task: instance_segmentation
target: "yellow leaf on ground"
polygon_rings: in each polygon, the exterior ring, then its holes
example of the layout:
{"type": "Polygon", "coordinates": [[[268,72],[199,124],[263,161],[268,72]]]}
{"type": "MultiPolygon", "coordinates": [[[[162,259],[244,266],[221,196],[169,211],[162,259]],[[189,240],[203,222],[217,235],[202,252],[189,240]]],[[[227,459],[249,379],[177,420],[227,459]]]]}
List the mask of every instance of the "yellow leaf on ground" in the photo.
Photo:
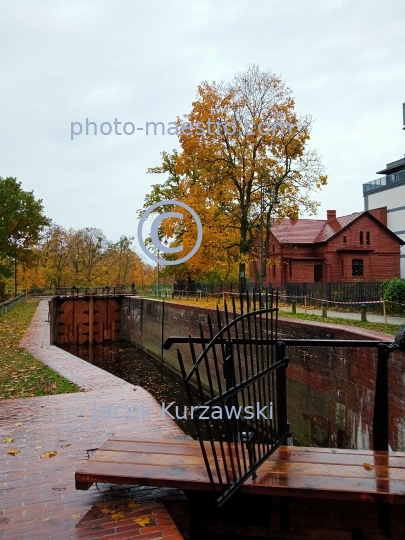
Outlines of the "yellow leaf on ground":
{"type": "Polygon", "coordinates": [[[131,501],[131,502],[128,503],[128,507],[132,509],[136,509],[142,506],[140,503],[136,503],[131,501]]]}
{"type": "Polygon", "coordinates": [[[22,426],[22,423],[20,422],[13,424],[16,426],[22,426]]]}
{"type": "Polygon", "coordinates": [[[107,515],[111,513],[112,511],[110,509],[106,508],[102,508],[101,511],[104,515],[107,515]]]}
{"type": "Polygon", "coordinates": [[[42,522],[47,522],[51,521],[52,518],[48,517],[44,518],[43,517],[42,522]]]}
{"type": "Polygon", "coordinates": [[[39,457],[44,458],[49,458],[53,457],[58,454],[57,453],[56,451],[49,451],[44,453],[39,457]]]}
{"type": "Polygon", "coordinates": [[[16,456],[14,455],[16,455],[20,453],[20,450],[16,448],[13,448],[8,450],[8,454],[16,456]]]}
{"type": "Polygon", "coordinates": [[[36,446],[35,448],[36,450],[44,448],[41,446],[36,446]]]}
{"type": "Polygon", "coordinates": [[[369,471],[373,469],[373,467],[368,463],[364,463],[364,465],[363,465],[365,470],[369,471]]]}
{"type": "Polygon", "coordinates": [[[10,443],[14,441],[13,437],[11,436],[7,437],[4,440],[5,443],[10,443]]]}
{"type": "Polygon", "coordinates": [[[74,519],[79,519],[81,516],[81,514],[79,513],[75,513],[70,516],[74,519]]]}
{"type": "Polygon", "coordinates": [[[134,518],[134,522],[141,526],[141,527],[145,527],[146,525],[150,524],[150,518],[146,517],[148,516],[142,516],[144,517],[139,517],[135,519],[134,518]]]}
{"type": "Polygon", "coordinates": [[[69,444],[64,444],[60,446],[62,447],[60,448],[65,448],[71,445],[69,444]]]}
{"type": "Polygon", "coordinates": [[[118,521],[124,518],[125,516],[124,512],[116,512],[112,514],[111,513],[110,519],[111,517],[111,521],[118,521]]]}

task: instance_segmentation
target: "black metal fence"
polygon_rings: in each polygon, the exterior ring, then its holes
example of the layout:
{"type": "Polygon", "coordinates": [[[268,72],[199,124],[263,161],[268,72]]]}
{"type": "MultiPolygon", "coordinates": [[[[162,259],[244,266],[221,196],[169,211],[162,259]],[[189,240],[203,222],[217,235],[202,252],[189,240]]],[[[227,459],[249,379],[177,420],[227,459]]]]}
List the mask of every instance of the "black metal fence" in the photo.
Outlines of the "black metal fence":
{"type": "Polygon", "coordinates": [[[287,338],[279,339],[277,318],[278,307],[277,295],[266,293],[262,295],[239,295],[239,310],[232,296],[232,313],[228,314],[227,304],[222,314],[217,308],[218,330],[214,335],[212,320],[208,314],[208,330],[204,334],[203,326],[199,324],[200,336],[172,336],[165,341],[162,348],[168,350],[174,344],[189,344],[192,369],[188,371],[182,353],[177,350],[181,370],[197,431],[203,458],[218,507],[228,500],[249,477],[255,477],[257,468],[282,444],[286,444],[291,435],[288,421],[286,374],[289,359],[285,352],[290,347],[319,347],[335,349],[370,348],[378,351],[375,379],[375,394],[373,424],[373,448],[377,451],[389,451],[389,362],[391,353],[397,350],[405,351],[405,324],[398,332],[394,342],[371,340],[348,340],[287,338]],[[264,408],[269,409],[265,417],[260,413],[264,408]],[[202,432],[201,428],[202,422],[206,429],[202,432]],[[246,418],[248,408],[250,416],[246,418]]]}
{"type": "Polygon", "coordinates": [[[208,314],[208,331],[204,332],[200,323],[200,338],[169,338],[163,347],[169,348],[171,344],[181,342],[189,344],[193,367],[188,373],[182,355],[178,349],[178,357],[210,482],[218,505],[222,505],[256,470],[281,444],[286,444],[290,434],[289,425],[287,421],[286,370],[288,363],[284,345],[277,337],[277,296],[267,292],[263,295],[240,295],[238,310],[233,296],[232,301],[232,312],[228,313],[226,303],[224,312],[217,311],[217,324],[218,332],[214,335],[212,319],[208,314]]]}
{"type": "MultiPolygon", "coordinates": [[[[359,311],[362,304],[367,304],[367,311],[383,315],[385,310],[386,315],[405,315],[405,293],[392,300],[384,302],[384,282],[365,282],[359,281],[357,282],[322,282],[265,284],[269,290],[273,288],[279,290],[280,300],[285,303],[297,302],[299,304],[320,308],[325,301],[330,309],[341,311],[359,311]]],[[[199,295],[203,298],[213,295],[218,296],[224,293],[239,294],[239,284],[232,282],[209,283],[197,282],[160,285],[160,289],[154,288],[152,292],[152,296],[188,298],[199,295]]],[[[260,293],[259,283],[247,280],[245,285],[246,293],[260,293]]]]}

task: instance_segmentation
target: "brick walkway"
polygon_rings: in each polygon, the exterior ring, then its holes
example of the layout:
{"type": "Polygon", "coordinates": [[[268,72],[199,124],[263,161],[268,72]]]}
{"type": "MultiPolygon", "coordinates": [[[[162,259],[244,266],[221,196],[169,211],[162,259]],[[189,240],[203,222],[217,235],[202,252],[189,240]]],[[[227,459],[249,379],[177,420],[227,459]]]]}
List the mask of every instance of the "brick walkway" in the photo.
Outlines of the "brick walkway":
{"type": "Polygon", "coordinates": [[[91,487],[89,491],[75,491],[74,474],[80,463],[87,459],[87,450],[97,448],[111,435],[140,435],[152,438],[185,437],[180,428],[169,419],[162,420],[160,404],[141,387],[136,387],[56,347],[49,345],[48,303],[42,300],[21,345],[42,362],[71,381],[84,388],[84,392],[61,395],[0,401],[0,539],[95,539],[102,538],[123,539],[138,538],[144,540],[166,538],[178,540],[183,538],[161,500],[166,499],[172,504],[174,499],[182,500],[181,492],[143,488],[116,487],[104,485],[91,487]],[[124,417],[93,421],[95,402],[99,411],[102,406],[105,417],[119,405],[124,406],[118,414],[124,417]],[[142,407],[143,402],[145,419],[130,419],[125,414],[125,408],[142,407]],[[144,526],[133,522],[138,517],[149,517],[150,523],[144,526]],[[56,457],[40,458],[41,454],[48,451],[57,451],[56,457]],[[20,448],[20,453],[14,457],[8,454],[10,448],[20,448]],[[123,512],[122,520],[114,521],[110,515],[123,512]],[[11,444],[2,441],[10,435],[15,439],[11,444]]]}

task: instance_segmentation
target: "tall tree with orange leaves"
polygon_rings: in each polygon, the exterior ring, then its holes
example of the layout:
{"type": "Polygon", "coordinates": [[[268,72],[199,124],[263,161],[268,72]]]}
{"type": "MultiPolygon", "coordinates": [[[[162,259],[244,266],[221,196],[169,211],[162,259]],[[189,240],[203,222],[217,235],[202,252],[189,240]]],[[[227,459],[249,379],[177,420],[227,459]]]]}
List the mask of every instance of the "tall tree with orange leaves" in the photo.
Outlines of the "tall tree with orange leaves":
{"type": "MultiPolygon", "coordinates": [[[[286,216],[297,218],[303,212],[314,214],[319,204],[311,197],[328,181],[318,152],[308,148],[312,124],[311,116],[299,116],[295,110],[295,104],[291,91],[279,77],[269,71],[261,71],[257,65],[251,65],[245,71],[237,74],[230,83],[203,82],[198,88],[191,112],[182,119],[178,119],[181,153],[172,156],[172,177],[178,180],[171,194],[176,198],[188,204],[208,218],[203,222],[204,236],[209,236],[211,265],[215,266],[226,251],[238,260],[240,277],[246,275],[245,266],[249,259],[257,259],[256,239],[259,231],[261,214],[264,221],[265,254],[269,252],[269,232],[272,219],[281,219],[286,216]]],[[[196,233],[188,233],[184,222],[175,224],[166,219],[162,224],[162,234],[175,243],[196,233]]],[[[201,263],[207,265],[207,253],[199,259],[198,252],[187,264],[191,267],[201,263]]],[[[155,185],[153,189],[154,202],[165,192],[155,185]]],[[[150,172],[165,172],[164,167],[160,170],[150,170],[150,172]]]]}

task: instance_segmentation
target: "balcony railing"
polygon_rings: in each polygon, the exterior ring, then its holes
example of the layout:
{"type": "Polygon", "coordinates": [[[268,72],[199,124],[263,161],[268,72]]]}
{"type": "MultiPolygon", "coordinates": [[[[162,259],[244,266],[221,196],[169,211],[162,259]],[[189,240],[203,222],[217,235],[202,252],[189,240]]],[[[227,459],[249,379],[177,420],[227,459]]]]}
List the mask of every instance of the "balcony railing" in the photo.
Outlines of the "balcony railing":
{"type": "Polygon", "coordinates": [[[363,195],[366,195],[374,191],[382,190],[401,184],[405,184],[405,170],[395,173],[391,174],[381,178],[379,178],[370,182],[363,184],[363,195]]]}

